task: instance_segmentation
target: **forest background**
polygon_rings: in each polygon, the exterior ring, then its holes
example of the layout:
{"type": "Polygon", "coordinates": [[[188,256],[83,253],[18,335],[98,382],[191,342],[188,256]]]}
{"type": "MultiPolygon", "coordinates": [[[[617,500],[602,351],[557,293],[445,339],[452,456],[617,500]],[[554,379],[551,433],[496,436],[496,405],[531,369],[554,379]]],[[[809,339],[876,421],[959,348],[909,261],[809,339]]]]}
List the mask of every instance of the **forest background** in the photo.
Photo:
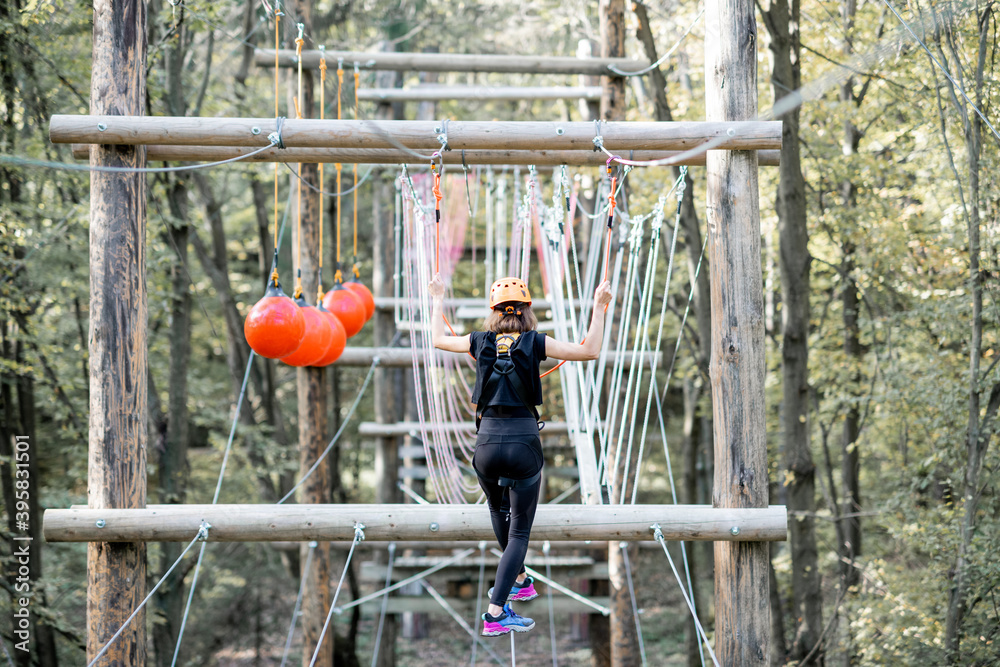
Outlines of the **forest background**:
{"type": "MultiPolygon", "coordinates": [[[[905,31],[885,0],[761,0],[758,13],[760,110],[799,90],[802,106],[782,111],[786,134],[780,168],[761,168],[762,267],[766,294],[769,459],[773,502],[789,506],[790,540],[772,547],[772,664],[999,664],[1000,506],[995,432],[1000,396],[1000,264],[1000,141],[969,103],[992,119],[1000,97],[996,66],[999,8],[993,1],[910,0],[895,7],[931,52],[905,31]]],[[[86,503],[88,396],[88,174],[28,162],[74,163],[69,148],[47,142],[50,115],[87,113],[92,39],[91,4],[67,0],[0,1],[0,468],[5,516],[0,633],[15,664],[81,664],[84,660],[85,546],[51,544],[33,552],[33,651],[27,656],[12,649],[14,436],[29,435],[33,444],[31,527],[37,534],[41,509],[86,503]]],[[[150,502],[207,502],[213,490],[246,360],[241,319],[259,296],[269,260],[273,169],[268,165],[239,165],[148,177],[149,480],[150,502]]],[[[575,55],[581,39],[600,44],[597,3],[571,0],[526,3],[375,0],[340,1],[290,2],[283,43],[291,47],[296,16],[309,16],[307,48],[575,55]]],[[[273,72],[253,67],[251,46],[267,46],[274,30],[259,2],[149,2],[148,114],[267,117],[273,107],[273,72]]],[[[286,559],[266,544],[230,545],[210,550],[185,640],[183,664],[275,664],[298,586],[286,559]]],[[[663,55],[693,22],[693,30],[655,72],[628,80],[627,120],[703,119],[703,22],[698,1],[632,3],[626,15],[628,56],[663,55]]],[[[268,361],[253,375],[222,502],[273,502],[287,487],[297,466],[294,372],[268,361]]],[[[701,292],[665,403],[682,502],[711,502],[711,409],[705,339],[708,293],[701,292]]],[[[640,585],[651,664],[700,664],[679,596],[640,585]]],[[[333,494],[340,503],[372,500],[372,453],[355,429],[376,410],[369,393],[334,453],[333,494]]],[[[471,102],[440,102],[430,118],[587,121],[587,109],[570,102],[471,102]]],[[[149,614],[151,659],[168,666],[191,567],[183,584],[165,587],[149,614]]],[[[692,266],[701,247],[690,242],[704,220],[704,170],[692,167],[680,252],[692,266]]],[[[379,169],[359,194],[361,276],[372,276],[372,224],[375,185],[397,172],[379,169]]],[[[370,661],[371,617],[338,620],[344,664],[370,661]]],[[[363,383],[363,368],[330,372],[331,432],[363,383]]],[[[438,82],[479,85],[576,85],[553,75],[441,75],[438,82]]],[[[649,207],[672,177],[652,168],[630,175],[631,208],[649,207]]],[[[713,632],[711,552],[694,548],[695,581],[706,629],[713,632]]],[[[177,552],[151,545],[148,578],[156,582],[177,552]]],[[[451,658],[428,657],[400,640],[399,665],[439,664],[451,658]]],[[[647,477],[640,500],[669,502],[666,483],[647,477]]],[[[695,282],[691,271],[669,300],[681,312],[695,282]]],[[[589,664],[589,648],[567,646],[567,664],[589,664]]],[[[455,280],[455,296],[477,296],[467,281],[455,280]]],[[[388,85],[416,85],[415,75],[390,76],[388,85]]],[[[413,103],[393,110],[400,119],[422,113],[413,103]]],[[[645,558],[635,576],[658,569],[663,563],[645,558]]],[[[281,206],[292,177],[280,170],[281,206]]],[[[372,345],[369,327],[349,345],[372,345]]],[[[376,86],[375,73],[362,72],[361,86],[376,86]]],[[[437,635],[453,632],[444,620],[437,635]]]]}

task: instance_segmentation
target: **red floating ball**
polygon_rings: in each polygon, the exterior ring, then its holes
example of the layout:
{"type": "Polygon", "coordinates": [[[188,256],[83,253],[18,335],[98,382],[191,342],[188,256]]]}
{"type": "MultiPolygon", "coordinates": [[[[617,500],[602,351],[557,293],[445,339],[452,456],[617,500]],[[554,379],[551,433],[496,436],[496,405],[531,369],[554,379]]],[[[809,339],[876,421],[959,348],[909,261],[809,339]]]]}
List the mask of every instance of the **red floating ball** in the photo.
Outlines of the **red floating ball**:
{"type": "Polygon", "coordinates": [[[323,297],[323,305],[340,320],[343,325],[348,338],[353,337],[362,329],[366,320],[364,304],[359,296],[341,284],[337,284],[323,297]]]}
{"type": "Polygon", "coordinates": [[[375,303],[374,298],[370,290],[362,283],[358,281],[352,280],[344,283],[346,287],[360,297],[365,307],[366,315],[366,322],[371,319],[375,311],[375,303]]]}
{"type": "Polygon", "coordinates": [[[279,359],[295,352],[302,343],[306,326],[304,318],[295,302],[282,291],[280,285],[270,281],[265,296],[254,305],[245,319],[244,330],[245,338],[252,349],[260,356],[272,359],[279,359]]]}
{"type": "Polygon", "coordinates": [[[321,304],[316,308],[320,314],[328,320],[333,334],[330,345],[325,355],[320,359],[312,364],[313,366],[320,367],[326,366],[336,361],[342,354],[346,346],[347,337],[346,332],[341,322],[334,314],[330,312],[321,304]]]}
{"type": "Polygon", "coordinates": [[[281,359],[282,362],[290,366],[300,367],[311,366],[326,354],[333,336],[331,327],[325,316],[321,315],[317,309],[309,305],[301,297],[295,300],[299,306],[305,320],[305,334],[301,346],[293,353],[281,359]]]}

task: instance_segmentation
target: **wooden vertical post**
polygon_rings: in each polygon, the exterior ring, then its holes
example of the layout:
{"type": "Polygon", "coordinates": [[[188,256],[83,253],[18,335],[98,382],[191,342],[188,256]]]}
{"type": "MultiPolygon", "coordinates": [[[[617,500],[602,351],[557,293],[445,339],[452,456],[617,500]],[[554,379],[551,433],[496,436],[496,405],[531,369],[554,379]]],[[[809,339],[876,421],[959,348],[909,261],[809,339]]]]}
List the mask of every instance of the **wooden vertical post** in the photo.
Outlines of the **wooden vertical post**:
{"type": "MultiPolygon", "coordinates": [[[[394,293],[396,247],[393,206],[388,203],[395,201],[393,170],[377,172],[372,207],[372,218],[374,222],[373,293],[375,297],[393,297],[394,293]]],[[[397,487],[399,459],[398,454],[399,436],[383,436],[377,438],[374,465],[376,477],[376,502],[382,504],[399,502],[401,495],[397,487]]],[[[404,385],[403,372],[401,368],[377,368],[374,376],[375,418],[378,423],[393,424],[401,420],[404,400],[400,394],[404,385]]],[[[376,667],[394,667],[396,663],[395,647],[399,623],[399,614],[386,614],[376,667]]],[[[373,319],[375,346],[388,346],[397,333],[393,310],[376,309],[373,319]]],[[[398,79],[397,72],[386,71],[376,74],[376,85],[380,87],[394,87],[398,79]]],[[[379,104],[376,115],[380,119],[392,119],[397,115],[392,104],[379,104]]],[[[393,50],[393,42],[384,42],[383,50],[393,50]]],[[[403,106],[398,106],[401,115],[403,106]]]]}
{"type": "MultiPolygon", "coordinates": [[[[325,449],[329,440],[327,406],[327,384],[326,369],[307,367],[296,370],[300,478],[309,471],[325,449]]],[[[293,226],[292,243],[293,270],[301,273],[302,295],[308,303],[315,304],[318,284],[319,250],[319,196],[293,176],[290,180],[291,187],[302,193],[292,198],[291,219],[298,222],[293,226]]],[[[305,569],[309,547],[304,542],[300,551],[301,575],[306,581],[302,603],[303,621],[303,665],[309,665],[331,605],[331,575],[329,542],[320,541],[313,552],[309,569],[305,569]]],[[[330,457],[324,459],[299,490],[299,502],[303,504],[332,503],[330,457]]],[[[311,117],[315,102],[314,81],[311,69],[302,72],[302,117],[311,117]]],[[[333,667],[335,634],[331,627],[326,633],[314,664],[318,667],[333,667]]],[[[293,15],[304,24],[306,34],[311,32],[311,0],[295,0],[293,15]]],[[[318,183],[318,169],[316,164],[301,164],[301,178],[310,183],[318,183]]],[[[292,96],[297,95],[297,83],[289,87],[292,96]]],[[[325,237],[325,243],[336,244],[336,238],[325,237]]],[[[326,277],[328,284],[332,273],[327,267],[326,277]]],[[[297,80],[293,69],[292,82],[297,80]]],[[[339,199],[334,205],[342,205],[339,199]]]]}
{"type": "MultiPolygon", "coordinates": [[[[764,394],[765,362],[763,284],[761,269],[757,152],[713,150],[707,154],[707,219],[710,236],[712,332],[710,369],[714,417],[715,474],[713,504],[717,507],[767,507],[768,485],[764,394]]],[[[770,612],[767,544],[758,542],[715,542],[716,651],[721,664],[739,666],[768,664],[769,655],[770,612]]],[[[705,51],[707,120],[749,120],[757,116],[757,35],[753,0],[709,0],[707,5],[705,51]]]]}
{"type": "MultiPolygon", "coordinates": [[[[90,407],[88,473],[88,507],[93,508],[143,508],[146,501],[147,383],[147,309],[145,260],[146,209],[144,173],[91,173],[89,360],[90,364],[90,407]]],[[[103,115],[143,115],[145,106],[146,35],[146,5],[142,0],[94,1],[93,56],[90,112],[103,115]]],[[[87,652],[90,662],[145,597],[146,551],[145,543],[90,543],[88,547],[87,652]]],[[[140,612],[104,655],[101,665],[146,665],[145,613],[140,612]]],[[[145,167],[145,147],[100,145],[91,150],[91,166],[145,167]]]]}

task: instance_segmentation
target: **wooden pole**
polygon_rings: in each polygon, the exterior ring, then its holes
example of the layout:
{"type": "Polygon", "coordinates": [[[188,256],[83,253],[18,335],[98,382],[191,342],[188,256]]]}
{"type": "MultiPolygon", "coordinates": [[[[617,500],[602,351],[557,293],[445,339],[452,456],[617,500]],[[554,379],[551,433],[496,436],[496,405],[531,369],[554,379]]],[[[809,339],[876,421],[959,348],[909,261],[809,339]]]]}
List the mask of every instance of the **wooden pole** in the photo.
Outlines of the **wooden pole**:
{"type": "MultiPolygon", "coordinates": [[[[333,540],[353,540],[355,522],[365,524],[365,537],[374,540],[490,540],[494,537],[488,513],[475,504],[451,505],[364,504],[332,505],[156,505],[141,509],[78,509],[46,510],[43,520],[43,533],[48,542],[82,542],[102,540],[113,542],[191,541],[203,519],[212,525],[208,540],[225,542],[333,540]]],[[[667,540],[722,540],[733,543],[739,540],[785,540],[787,519],[784,507],[720,509],[704,505],[540,505],[531,534],[534,541],[616,541],[643,541],[652,538],[652,524],[659,523],[667,540]]]]}
{"type": "MultiPolygon", "coordinates": [[[[598,76],[608,73],[610,64],[628,73],[648,67],[649,61],[642,59],[633,60],[624,58],[581,58],[558,56],[393,52],[326,51],[327,62],[342,58],[346,67],[353,67],[356,63],[361,69],[378,70],[434,72],[520,73],[539,74],[586,74],[598,76]]],[[[254,56],[255,65],[262,67],[273,67],[275,63],[274,49],[256,49],[254,56]]],[[[303,68],[317,69],[319,65],[319,51],[307,50],[302,52],[303,68]]],[[[278,66],[289,67],[296,65],[294,50],[281,49],[279,53],[278,66]]]]}
{"type": "MultiPolygon", "coordinates": [[[[411,367],[413,363],[410,348],[387,347],[381,348],[359,347],[352,347],[348,346],[335,364],[341,366],[370,366],[374,359],[378,357],[380,367],[411,367]]],[[[652,360],[655,366],[662,367],[665,358],[662,353],[643,352],[638,354],[638,359],[648,366],[652,360]]],[[[623,366],[628,371],[635,359],[631,351],[621,353],[623,366]]],[[[550,358],[541,363],[541,369],[551,368],[557,364],[558,360],[550,358]]],[[[609,364],[615,362],[619,353],[611,352],[608,355],[609,364]]],[[[434,352],[439,358],[452,353],[440,352],[434,352]]],[[[423,364],[422,359],[418,356],[418,361],[423,364]]]]}
{"type": "MultiPolygon", "coordinates": [[[[763,290],[761,267],[757,157],[754,151],[710,151],[707,169],[707,222],[710,233],[711,298],[712,310],[711,372],[714,421],[715,471],[713,505],[722,508],[767,507],[768,498],[767,448],[764,398],[765,358],[763,290]]],[[[770,628],[768,546],[760,542],[715,542],[716,652],[721,664],[739,666],[768,664],[770,628]]],[[[753,119],[757,114],[757,35],[753,0],[710,0],[706,6],[706,114],[709,119],[721,121],[753,119]]]]}
{"type": "MultiPolygon", "coordinates": [[[[396,149],[304,148],[272,148],[246,158],[241,162],[264,163],[269,162],[304,163],[413,164],[426,165],[428,161],[415,157],[413,153],[396,149]]],[[[466,163],[470,165],[534,165],[538,167],[550,167],[563,165],[603,167],[607,157],[603,152],[579,150],[466,150],[466,163]]],[[[147,162],[173,162],[222,161],[241,157],[258,149],[247,147],[198,145],[192,146],[148,145],[147,150],[147,162]]],[[[629,151],[624,157],[640,161],[657,160],[680,157],[681,151],[629,151]]],[[[758,150],[760,166],[778,166],[780,150],[758,150]]],[[[707,151],[681,158],[677,165],[700,166],[705,165],[707,151]]],[[[462,165],[462,151],[450,151],[442,155],[444,164],[462,165]]],[[[78,159],[89,159],[90,144],[73,144],[73,156],[78,159]]]]}
{"type": "MultiPolygon", "coordinates": [[[[147,385],[146,214],[145,177],[142,173],[91,173],[89,369],[90,401],[88,475],[88,504],[90,508],[143,508],[146,501],[147,385]]],[[[93,58],[90,111],[98,115],[144,114],[147,37],[145,2],[138,0],[94,1],[93,58]]],[[[146,549],[144,544],[95,542],[88,545],[87,660],[92,660],[145,597],[146,549]]],[[[110,647],[99,664],[141,666],[146,664],[146,615],[141,611],[110,647]]],[[[96,146],[91,155],[91,166],[146,167],[144,147],[96,146]]]]}
{"type": "MultiPolygon", "coordinates": [[[[407,148],[423,151],[428,156],[442,147],[439,138],[447,128],[448,145],[453,151],[481,149],[494,150],[594,150],[595,124],[586,122],[496,121],[454,121],[445,126],[439,121],[406,121],[291,119],[282,121],[281,138],[287,148],[407,148]]],[[[50,122],[50,140],[55,143],[75,143],[242,146],[263,147],[270,144],[268,137],[277,127],[274,118],[157,117],[90,115],[53,115],[50,122]]],[[[781,123],[772,121],[725,122],[651,122],[604,122],[600,130],[605,146],[611,151],[650,150],[690,150],[713,140],[713,148],[729,150],[778,150],[781,146],[781,123]]]]}
{"type": "Polygon", "coordinates": [[[360,101],[391,102],[471,100],[484,102],[576,99],[591,100],[600,99],[601,89],[595,86],[553,87],[468,85],[462,86],[434,85],[420,85],[414,88],[373,88],[359,90],[360,101]]]}
{"type": "MultiPolygon", "coordinates": [[[[374,195],[372,199],[372,217],[374,227],[372,291],[376,299],[386,299],[394,296],[396,243],[394,207],[389,204],[395,200],[394,182],[391,171],[380,171],[375,174],[374,195]]],[[[405,394],[404,371],[397,367],[379,366],[374,374],[375,421],[386,426],[402,420],[405,394]]],[[[400,503],[401,494],[397,487],[399,462],[399,436],[387,435],[376,438],[374,468],[376,479],[375,500],[381,504],[400,503]]],[[[399,614],[386,614],[376,667],[394,667],[396,663],[396,642],[399,624],[399,614]]],[[[373,316],[374,342],[376,346],[388,346],[397,334],[393,309],[377,309],[373,316]]],[[[376,77],[377,84],[384,87],[392,87],[398,78],[396,72],[380,72],[376,77]]],[[[380,120],[393,119],[393,105],[385,103],[377,105],[376,118],[380,120]]],[[[391,42],[385,42],[386,49],[393,49],[391,42]]]]}
{"type": "MultiPolygon", "coordinates": [[[[378,437],[407,435],[413,433],[418,433],[422,430],[420,423],[415,421],[407,421],[394,423],[361,422],[358,426],[358,435],[365,437],[378,437]]],[[[475,433],[476,428],[474,422],[447,422],[434,426],[449,432],[460,432],[475,433]]],[[[545,422],[542,436],[555,435],[564,435],[569,432],[569,424],[564,421],[545,422]]]]}

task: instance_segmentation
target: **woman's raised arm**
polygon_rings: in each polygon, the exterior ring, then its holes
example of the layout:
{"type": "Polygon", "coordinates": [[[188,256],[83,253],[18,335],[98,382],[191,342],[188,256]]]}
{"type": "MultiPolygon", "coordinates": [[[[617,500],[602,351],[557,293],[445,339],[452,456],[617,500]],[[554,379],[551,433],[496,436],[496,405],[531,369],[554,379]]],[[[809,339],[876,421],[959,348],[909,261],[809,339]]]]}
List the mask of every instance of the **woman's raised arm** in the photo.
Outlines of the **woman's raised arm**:
{"type": "Polygon", "coordinates": [[[445,290],[445,286],[439,275],[435,274],[428,287],[432,300],[431,328],[432,342],[435,348],[456,353],[468,353],[470,349],[470,335],[458,336],[449,336],[444,333],[443,301],[445,290]]]}
{"type": "Polygon", "coordinates": [[[597,359],[602,346],[606,309],[612,297],[609,281],[604,281],[595,292],[593,313],[590,325],[584,341],[579,344],[559,341],[550,337],[546,337],[546,356],[558,359],[572,361],[580,361],[597,359]]]}

